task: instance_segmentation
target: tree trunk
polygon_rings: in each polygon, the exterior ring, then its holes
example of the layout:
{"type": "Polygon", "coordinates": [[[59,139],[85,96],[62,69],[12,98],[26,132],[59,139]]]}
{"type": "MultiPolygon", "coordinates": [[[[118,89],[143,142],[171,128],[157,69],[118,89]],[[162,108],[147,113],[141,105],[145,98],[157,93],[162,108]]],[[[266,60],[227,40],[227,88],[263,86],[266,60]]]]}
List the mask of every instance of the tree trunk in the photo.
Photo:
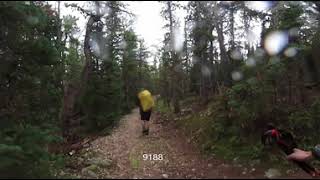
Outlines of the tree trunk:
{"type": "Polygon", "coordinates": [[[57,38],[57,42],[60,44],[62,37],[61,25],[62,27],[61,23],[60,18],[60,3],[62,2],[58,1],[58,21],[59,19],[58,23],[59,21],[58,26],[58,31],[57,29],[58,33],[57,38]]]}
{"type": "MultiPolygon", "coordinates": [[[[89,19],[87,24],[85,37],[84,44],[85,64],[82,73],[81,80],[80,84],[70,83],[66,84],[64,92],[63,103],[63,105],[61,115],[63,133],[63,137],[68,141],[70,141],[70,137],[72,138],[73,135],[72,130],[73,127],[70,125],[79,124],[81,123],[77,122],[72,122],[72,119],[77,113],[74,108],[76,101],[78,97],[84,94],[84,91],[88,81],[91,70],[92,59],[91,55],[90,44],[89,46],[90,35],[92,31],[94,22],[96,22],[100,19],[95,16],[91,15],[89,19]]],[[[74,120],[78,122],[78,119],[74,120]]]]}
{"type": "Polygon", "coordinates": [[[248,13],[246,7],[244,7],[243,10],[243,18],[244,28],[246,40],[245,43],[245,48],[247,51],[247,58],[248,58],[251,52],[250,51],[250,45],[248,41],[249,29],[249,18],[248,13]]]}
{"type": "Polygon", "coordinates": [[[174,109],[174,113],[179,113],[180,111],[179,96],[178,92],[179,86],[180,81],[179,80],[178,73],[180,72],[175,72],[178,70],[176,70],[179,64],[179,58],[177,54],[174,50],[175,45],[174,38],[175,40],[173,29],[173,23],[172,6],[172,2],[168,1],[167,4],[169,16],[170,26],[170,50],[172,61],[171,73],[170,73],[172,76],[171,86],[172,92],[172,98],[174,109]]]}
{"type": "Polygon", "coordinates": [[[188,78],[190,78],[190,71],[189,64],[190,66],[188,48],[188,38],[187,25],[187,21],[185,18],[184,34],[185,38],[184,36],[184,49],[185,61],[186,75],[187,77],[185,79],[185,84],[183,88],[184,92],[183,93],[183,97],[189,90],[189,82],[190,82],[188,78]]]}
{"type": "Polygon", "coordinates": [[[214,54],[213,49],[214,49],[213,44],[213,40],[211,37],[210,41],[209,52],[209,64],[211,73],[209,78],[210,88],[210,92],[213,92],[215,88],[214,86],[215,76],[214,61],[214,56],[213,52],[214,54]]]}
{"type": "Polygon", "coordinates": [[[143,62],[142,55],[142,43],[140,40],[139,58],[139,59],[138,68],[139,66],[138,71],[139,83],[140,89],[143,85],[142,84],[142,60],[143,62]]]}
{"type": "Polygon", "coordinates": [[[263,48],[264,48],[264,39],[265,35],[266,31],[265,33],[266,29],[265,25],[266,23],[266,19],[265,21],[264,17],[260,18],[262,19],[262,25],[261,26],[262,30],[261,28],[260,42],[260,47],[263,48]]]}
{"type": "Polygon", "coordinates": [[[62,81],[60,85],[61,89],[64,89],[64,81],[63,81],[65,70],[65,64],[63,54],[63,47],[66,46],[62,44],[62,25],[60,17],[61,17],[61,13],[60,6],[61,8],[61,3],[62,2],[58,1],[58,8],[57,12],[58,14],[58,18],[57,35],[57,48],[59,55],[60,65],[62,70],[61,79],[62,81]]]}
{"type": "Polygon", "coordinates": [[[230,36],[231,34],[230,40],[231,50],[234,50],[235,48],[235,41],[234,26],[234,4],[232,4],[230,10],[230,36]]]}
{"type": "Polygon", "coordinates": [[[218,20],[215,20],[215,26],[217,31],[218,37],[218,41],[220,50],[220,54],[222,69],[226,70],[223,74],[223,79],[226,85],[231,85],[231,78],[230,80],[231,72],[229,66],[229,60],[224,43],[223,28],[222,22],[218,20]]]}
{"type": "Polygon", "coordinates": [[[218,36],[218,40],[220,51],[220,53],[221,61],[226,62],[228,62],[229,61],[226,50],[224,43],[223,27],[222,22],[216,22],[215,25],[217,32],[218,36]]]}

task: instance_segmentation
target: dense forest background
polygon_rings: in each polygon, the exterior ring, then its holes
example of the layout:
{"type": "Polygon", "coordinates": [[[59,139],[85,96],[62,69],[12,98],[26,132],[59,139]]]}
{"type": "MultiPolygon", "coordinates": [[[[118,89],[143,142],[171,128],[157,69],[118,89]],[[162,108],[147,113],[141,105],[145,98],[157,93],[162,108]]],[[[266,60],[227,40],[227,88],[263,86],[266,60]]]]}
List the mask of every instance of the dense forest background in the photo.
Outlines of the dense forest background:
{"type": "MultiPolygon", "coordinates": [[[[206,120],[196,115],[188,121],[203,122],[201,137],[204,148],[211,148],[213,143],[226,142],[232,145],[249,147],[260,142],[260,132],[269,121],[280,127],[289,129],[306,149],[319,141],[317,133],[320,127],[319,74],[319,63],[320,3],[316,1],[270,1],[268,9],[262,11],[254,10],[245,1],[204,1],[200,2],[190,1],[186,6],[174,1],[158,2],[163,9],[161,14],[166,22],[163,43],[154,57],[154,62],[146,62],[151,55],[142,38],[138,37],[132,27],[133,13],[126,10],[126,5],[120,1],[105,1],[87,2],[93,10],[87,10],[74,4],[69,4],[74,10],[82,13],[87,19],[83,44],[73,35],[80,30],[76,24],[77,18],[71,15],[60,17],[60,1],[57,10],[44,1],[24,1],[18,2],[1,1],[0,6],[0,115],[1,119],[0,144],[0,177],[51,177],[55,169],[63,166],[63,154],[81,139],[97,133],[108,132],[116,125],[120,117],[135,107],[136,93],[142,88],[147,88],[154,94],[160,94],[159,104],[169,108],[174,115],[182,112],[184,100],[196,96],[200,106],[208,106],[206,120]],[[176,30],[181,21],[185,21],[183,46],[178,46],[176,30]],[[261,33],[258,43],[251,41],[253,23],[260,23],[261,33]],[[175,13],[178,8],[188,11],[185,19],[178,19],[175,13]]],[[[258,155],[259,146],[254,146],[254,155],[258,155]]]]}

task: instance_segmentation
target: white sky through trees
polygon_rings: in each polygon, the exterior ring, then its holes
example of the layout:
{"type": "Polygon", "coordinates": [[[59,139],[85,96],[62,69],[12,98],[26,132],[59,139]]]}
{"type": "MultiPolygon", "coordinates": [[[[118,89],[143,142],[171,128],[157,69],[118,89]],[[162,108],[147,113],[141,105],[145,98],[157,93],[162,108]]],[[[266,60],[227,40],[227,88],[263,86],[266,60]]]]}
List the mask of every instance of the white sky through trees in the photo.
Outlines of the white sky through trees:
{"type": "MultiPolygon", "coordinates": [[[[153,54],[157,52],[157,48],[159,48],[162,46],[162,42],[164,38],[164,34],[167,30],[164,29],[165,21],[160,13],[164,4],[157,1],[124,1],[122,2],[128,6],[126,10],[135,14],[134,22],[133,27],[138,37],[144,39],[145,44],[149,51],[153,54]]],[[[87,1],[61,1],[61,17],[68,15],[76,16],[79,20],[77,21],[77,25],[80,29],[80,33],[75,37],[78,37],[80,41],[83,41],[85,32],[85,28],[87,21],[84,16],[78,11],[73,8],[69,7],[65,7],[65,3],[69,4],[74,3],[85,9],[92,9],[92,5],[87,1]]],[[[180,23],[180,28],[178,29],[179,35],[179,41],[183,41],[184,34],[183,30],[184,26],[184,18],[186,15],[186,11],[178,8],[175,12],[175,16],[179,19],[180,23]]],[[[257,26],[253,28],[252,27],[251,32],[254,32],[256,39],[259,39],[261,28],[257,26]]],[[[56,1],[49,1],[53,8],[57,8],[58,2],[56,1]]],[[[152,55],[148,60],[149,63],[153,62],[154,56],[152,55]]],[[[180,4],[185,5],[189,2],[187,1],[179,1],[180,4]]],[[[241,20],[239,16],[236,16],[236,23],[239,23],[241,20]]],[[[229,36],[225,35],[225,42],[228,42],[228,37],[229,36]]]]}
{"type": "MultiPolygon", "coordinates": [[[[156,53],[156,48],[161,46],[165,31],[163,27],[165,23],[163,18],[160,14],[162,6],[158,1],[124,1],[124,3],[128,5],[127,10],[135,14],[136,16],[133,26],[135,31],[139,37],[144,39],[146,47],[153,53],[156,53]]],[[[84,16],[73,8],[69,7],[65,7],[65,3],[69,4],[74,3],[82,7],[86,6],[85,9],[87,9],[88,2],[84,1],[61,1],[61,17],[68,15],[76,16],[79,20],[77,22],[78,27],[80,28],[81,32],[78,36],[80,40],[84,39],[85,28],[87,21],[84,16]]],[[[57,1],[50,1],[49,3],[53,5],[54,8],[57,8],[57,1]]],[[[185,15],[180,12],[179,13],[182,19],[185,15]]],[[[154,57],[150,57],[148,61],[152,61],[154,57]]]]}

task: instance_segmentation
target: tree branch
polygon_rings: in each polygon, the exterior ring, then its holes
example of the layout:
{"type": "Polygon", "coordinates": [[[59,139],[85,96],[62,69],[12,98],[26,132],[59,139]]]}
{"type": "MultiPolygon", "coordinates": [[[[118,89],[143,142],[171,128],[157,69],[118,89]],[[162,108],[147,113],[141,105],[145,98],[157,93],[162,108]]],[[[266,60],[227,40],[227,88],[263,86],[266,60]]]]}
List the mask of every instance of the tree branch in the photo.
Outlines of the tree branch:
{"type": "MultiPolygon", "coordinates": [[[[65,4],[66,7],[71,7],[75,8],[79,11],[80,11],[88,16],[96,16],[100,18],[105,15],[98,15],[94,14],[88,10],[84,9],[73,3],[74,4],[65,4]]],[[[112,8],[125,13],[130,14],[128,15],[136,17],[134,16],[136,15],[132,13],[123,9],[120,9],[120,8],[109,5],[106,5],[110,8],[112,8]]]]}

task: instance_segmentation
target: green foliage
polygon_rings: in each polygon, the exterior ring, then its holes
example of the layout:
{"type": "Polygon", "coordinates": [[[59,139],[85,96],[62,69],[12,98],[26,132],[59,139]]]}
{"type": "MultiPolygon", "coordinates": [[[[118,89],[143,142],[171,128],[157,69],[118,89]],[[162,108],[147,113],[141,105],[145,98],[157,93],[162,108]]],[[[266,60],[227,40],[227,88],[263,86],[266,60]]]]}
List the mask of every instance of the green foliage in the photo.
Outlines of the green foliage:
{"type": "Polygon", "coordinates": [[[68,53],[65,59],[66,65],[65,69],[66,69],[65,77],[66,75],[65,79],[71,82],[80,82],[80,77],[82,68],[83,68],[82,64],[83,60],[83,57],[79,56],[79,53],[76,46],[71,46],[67,51],[68,53]]]}
{"type": "Polygon", "coordinates": [[[318,136],[316,132],[316,131],[319,127],[320,122],[319,124],[320,106],[319,99],[316,99],[312,105],[309,108],[298,110],[290,114],[289,119],[290,124],[290,128],[297,139],[304,145],[318,143],[318,136]],[[305,130],[308,129],[308,131],[305,130]]]}
{"type": "Polygon", "coordinates": [[[229,89],[227,93],[228,101],[228,105],[231,110],[232,116],[233,119],[237,119],[233,122],[233,126],[236,126],[244,131],[249,131],[252,129],[255,122],[261,116],[265,115],[268,110],[266,107],[268,94],[263,91],[264,86],[254,77],[252,77],[244,81],[236,84],[229,89]]]}
{"type": "Polygon", "coordinates": [[[119,119],[122,112],[120,99],[122,99],[122,94],[120,81],[119,77],[117,64],[112,62],[106,63],[105,70],[105,75],[101,77],[98,73],[93,73],[90,81],[85,95],[82,99],[80,103],[83,110],[86,115],[85,122],[83,122],[85,127],[90,131],[95,130],[93,131],[101,130],[106,127],[114,125],[114,122],[119,119]]]}
{"type": "Polygon", "coordinates": [[[233,124],[233,117],[228,117],[228,111],[224,107],[226,102],[224,102],[224,97],[220,96],[216,96],[213,100],[208,106],[205,110],[189,115],[181,119],[178,123],[186,132],[191,138],[194,141],[200,146],[204,153],[213,154],[228,160],[238,159],[242,161],[246,162],[263,158],[267,155],[259,141],[254,142],[250,142],[249,139],[243,139],[239,133],[239,127],[233,124]]]}
{"type": "Polygon", "coordinates": [[[53,155],[49,153],[47,148],[50,143],[54,143],[61,139],[53,134],[59,134],[58,123],[58,118],[62,93],[61,83],[62,77],[60,67],[58,46],[54,40],[57,36],[58,20],[49,6],[42,3],[8,2],[0,2],[0,60],[0,110],[1,124],[0,141],[0,174],[1,178],[30,178],[51,177],[51,170],[57,167],[54,163],[55,161],[53,155]]]}
{"type": "Polygon", "coordinates": [[[126,45],[122,49],[122,58],[121,65],[122,71],[121,78],[122,76],[123,98],[123,105],[122,109],[126,112],[128,112],[136,105],[135,103],[137,96],[138,90],[141,88],[145,88],[149,90],[154,94],[154,81],[153,83],[155,77],[151,77],[155,70],[150,67],[146,61],[149,52],[147,50],[142,40],[139,40],[137,36],[132,29],[124,30],[122,43],[126,45]]]}
{"type": "Polygon", "coordinates": [[[157,105],[155,107],[155,111],[162,113],[169,113],[171,112],[170,107],[169,107],[166,105],[164,100],[162,99],[158,99],[157,101],[157,105]]]}
{"type": "Polygon", "coordinates": [[[303,10],[301,6],[297,4],[289,3],[289,7],[280,9],[279,12],[278,12],[280,16],[279,29],[287,29],[287,30],[294,27],[301,27],[303,24],[302,19],[300,19],[300,17],[303,12],[303,10]]]}
{"type": "Polygon", "coordinates": [[[4,96],[1,99],[3,108],[7,108],[17,114],[7,118],[19,121],[20,118],[26,118],[34,116],[36,114],[43,114],[40,110],[45,111],[49,111],[49,104],[51,105],[50,110],[57,112],[60,97],[61,99],[61,87],[59,83],[61,77],[58,70],[58,55],[55,43],[51,40],[54,36],[52,30],[56,31],[56,21],[48,23],[55,18],[50,16],[44,11],[45,6],[41,7],[33,5],[26,5],[22,2],[9,3],[1,1],[0,8],[4,8],[1,12],[1,21],[3,30],[1,36],[4,41],[1,45],[1,48],[6,50],[0,57],[3,61],[1,63],[0,78],[1,84],[0,89],[4,96]],[[37,26],[30,25],[27,20],[30,16],[38,20],[41,25],[37,26]],[[16,103],[10,108],[5,106],[11,103],[16,103]]]}
{"type": "Polygon", "coordinates": [[[6,177],[7,178],[46,178],[51,177],[50,171],[52,170],[51,165],[60,162],[61,167],[61,157],[50,154],[47,149],[49,143],[54,143],[59,142],[62,140],[57,136],[52,135],[53,133],[48,130],[44,130],[38,127],[32,126],[27,125],[26,127],[18,127],[11,129],[6,129],[1,132],[0,137],[0,160],[1,158],[0,173],[2,178],[6,177]]]}

